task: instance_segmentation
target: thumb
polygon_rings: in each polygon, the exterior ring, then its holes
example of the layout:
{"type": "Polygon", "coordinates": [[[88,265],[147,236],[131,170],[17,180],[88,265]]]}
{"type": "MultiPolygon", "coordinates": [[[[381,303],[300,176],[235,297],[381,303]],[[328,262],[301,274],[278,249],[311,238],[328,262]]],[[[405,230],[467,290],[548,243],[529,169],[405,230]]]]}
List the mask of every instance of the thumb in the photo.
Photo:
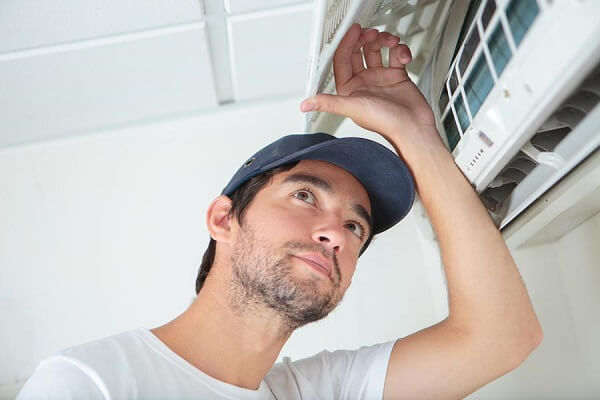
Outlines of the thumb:
{"type": "Polygon", "coordinates": [[[331,113],[347,117],[350,117],[352,113],[352,101],[347,101],[350,99],[345,96],[326,94],[319,94],[311,98],[305,99],[300,105],[300,110],[303,112],[314,111],[331,113]]]}

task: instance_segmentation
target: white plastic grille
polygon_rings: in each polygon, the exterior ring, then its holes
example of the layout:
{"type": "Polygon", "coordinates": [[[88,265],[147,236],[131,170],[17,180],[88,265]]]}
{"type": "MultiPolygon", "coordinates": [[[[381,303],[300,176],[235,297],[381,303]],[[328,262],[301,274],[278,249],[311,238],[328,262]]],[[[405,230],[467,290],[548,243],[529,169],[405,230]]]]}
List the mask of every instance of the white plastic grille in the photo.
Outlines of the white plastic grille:
{"type": "MultiPolygon", "coordinates": [[[[352,23],[357,22],[364,26],[375,27],[400,36],[402,41],[411,47],[413,54],[413,61],[409,66],[409,71],[415,75],[419,73],[422,66],[433,48],[435,39],[449,7],[450,2],[438,0],[415,0],[409,1],[387,0],[323,0],[316,6],[317,11],[314,28],[319,42],[314,44],[312,49],[318,53],[312,54],[306,96],[312,96],[318,93],[335,93],[332,63],[333,54],[341,37],[338,31],[347,29],[352,23]]],[[[318,121],[321,117],[321,113],[314,112],[307,115],[307,131],[321,130],[318,121]]],[[[334,115],[326,117],[330,119],[335,119],[334,115]]]]}
{"type": "Polygon", "coordinates": [[[540,13],[540,7],[536,0],[512,0],[504,6],[497,6],[495,0],[485,0],[479,2],[472,21],[465,34],[445,80],[445,86],[440,95],[439,102],[441,119],[449,146],[452,152],[466,131],[489,93],[496,84],[504,69],[514,54],[529,29],[540,13]]]}

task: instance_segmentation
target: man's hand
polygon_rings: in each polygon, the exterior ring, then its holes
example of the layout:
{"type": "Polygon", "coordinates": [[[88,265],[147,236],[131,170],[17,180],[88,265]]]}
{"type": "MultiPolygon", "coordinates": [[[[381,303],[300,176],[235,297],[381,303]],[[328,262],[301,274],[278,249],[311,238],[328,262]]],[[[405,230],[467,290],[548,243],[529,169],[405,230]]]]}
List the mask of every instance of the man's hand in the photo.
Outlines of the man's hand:
{"type": "Polygon", "coordinates": [[[425,150],[427,147],[443,145],[436,130],[433,112],[422,94],[409,77],[405,68],[412,58],[409,48],[405,45],[399,43],[398,37],[386,32],[379,32],[375,29],[361,29],[360,24],[353,24],[340,43],[335,53],[333,62],[337,95],[319,94],[312,98],[304,100],[301,105],[301,110],[305,112],[313,110],[338,114],[350,118],[361,127],[379,133],[394,144],[399,144],[400,150],[415,151],[425,150]],[[381,47],[389,47],[389,66],[383,66],[381,51],[381,47]],[[419,150],[413,147],[427,146],[419,150]],[[361,48],[364,53],[365,69],[361,48]]]}

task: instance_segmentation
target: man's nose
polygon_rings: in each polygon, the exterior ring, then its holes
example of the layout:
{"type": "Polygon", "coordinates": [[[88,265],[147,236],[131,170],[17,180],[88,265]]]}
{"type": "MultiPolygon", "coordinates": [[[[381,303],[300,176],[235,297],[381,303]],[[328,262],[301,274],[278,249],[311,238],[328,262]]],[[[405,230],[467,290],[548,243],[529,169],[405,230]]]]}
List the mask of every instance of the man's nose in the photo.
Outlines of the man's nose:
{"type": "Polygon", "coordinates": [[[337,254],[344,249],[345,243],[345,235],[343,223],[338,217],[329,217],[326,219],[321,219],[317,228],[313,233],[313,240],[326,248],[335,254],[337,254]]]}

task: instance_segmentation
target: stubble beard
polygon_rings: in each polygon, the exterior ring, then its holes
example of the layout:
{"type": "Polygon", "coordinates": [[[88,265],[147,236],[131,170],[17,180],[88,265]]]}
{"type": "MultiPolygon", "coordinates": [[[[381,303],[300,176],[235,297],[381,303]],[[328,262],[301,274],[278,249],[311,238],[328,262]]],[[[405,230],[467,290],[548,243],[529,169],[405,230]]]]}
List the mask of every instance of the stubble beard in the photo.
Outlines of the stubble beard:
{"type": "Polygon", "coordinates": [[[246,223],[241,229],[240,238],[234,247],[231,255],[232,269],[232,281],[230,297],[233,308],[242,312],[266,307],[277,312],[282,319],[284,327],[290,333],[297,328],[306,324],[323,318],[336,307],[343,297],[340,287],[340,271],[335,257],[330,257],[323,246],[290,241],[284,244],[279,250],[270,248],[265,241],[258,237],[253,229],[246,223]],[[316,252],[334,260],[329,291],[318,288],[320,283],[313,279],[301,279],[294,276],[292,265],[293,252],[298,250],[316,252]]]}

